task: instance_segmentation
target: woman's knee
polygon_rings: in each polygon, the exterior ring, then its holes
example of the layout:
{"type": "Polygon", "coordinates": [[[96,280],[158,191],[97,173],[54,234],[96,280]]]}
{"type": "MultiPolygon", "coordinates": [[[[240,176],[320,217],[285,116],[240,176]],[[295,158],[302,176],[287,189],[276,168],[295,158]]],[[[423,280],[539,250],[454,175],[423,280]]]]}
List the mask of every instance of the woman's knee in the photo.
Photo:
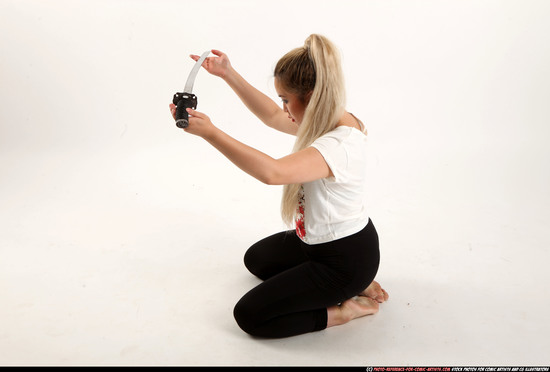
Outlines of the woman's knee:
{"type": "Polygon", "coordinates": [[[255,314],[257,314],[257,310],[252,308],[243,297],[235,306],[233,313],[236,321],[240,328],[245,332],[251,335],[254,335],[254,331],[257,326],[255,319],[255,314]]]}
{"type": "Polygon", "coordinates": [[[247,269],[253,274],[257,276],[262,279],[264,279],[262,273],[262,267],[263,267],[261,254],[259,254],[258,250],[255,245],[251,246],[246,252],[244,256],[244,264],[247,269]]]}
{"type": "Polygon", "coordinates": [[[301,241],[296,235],[294,231],[285,231],[270,236],[259,241],[250,247],[246,252],[244,256],[244,263],[247,269],[253,274],[262,280],[266,280],[279,273],[297,265],[307,260],[300,248],[301,241]]]}

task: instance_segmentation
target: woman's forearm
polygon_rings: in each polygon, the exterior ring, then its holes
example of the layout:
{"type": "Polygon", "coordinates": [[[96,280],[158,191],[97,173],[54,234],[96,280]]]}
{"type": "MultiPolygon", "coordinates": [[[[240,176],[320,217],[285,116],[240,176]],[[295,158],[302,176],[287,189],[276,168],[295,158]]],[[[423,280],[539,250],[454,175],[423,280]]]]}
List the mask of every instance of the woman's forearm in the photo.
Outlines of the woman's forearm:
{"type": "Polygon", "coordinates": [[[280,159],[275,159],[266,154],[240,142],[219,129],[213,126],[207,135],[202,137],[220,152],[240,169],[262,182],[269,185],[282,185],[294,183],[304,183],[319,179],[333,176],[331,171],[323,156],[317,149],[310,147],[295,153],[286,156],[280,159]]]}
{"type": "Polygon", "coordinates": [[[227,83],[234,91],[251,112],[255,114],[260,120],[269,126],[270,119],[281,111],[281,108],[270,98],[247,82],[237,71],[232,68],[228,72],[224,79],[227,83]]]}
{"type": "MultiPolygon", "coordinates": [[[[274,185],[281,185],[295,183],[303,183],[331,176],[331,171],[323,156],[317,149],[310,147],[279,159],[275,159],[266,154],[240,142],[213,125],[209,117],[205,114],[189,108],[189,126],[184,131],[201,137],[242,170],[265,184],[274,185]]],[[[175,104],[169,104],[172,114],[175,118],[176,108],[175,104]]]]}
{"type": "Polygon", "coordinates": [[[297,126],[292,123],[282,109],[273,100],[246,81],[237,71],[230,67],[227,73],[223,78],[226,82],[233,90],[250,111],[262,121],[265,125],[286,133],[295,135],[297,131],[297,126]]]}
{"type": "Polygon", "coordinates": [[[268,155],[249,146],[233,138],[218,128],[214,128],[208,136],[204,136],[204,139],[219,151],[233,163],[242,170],[265,184],[273,184],[274,175],[276,174],[277,161],[268,155]]]}

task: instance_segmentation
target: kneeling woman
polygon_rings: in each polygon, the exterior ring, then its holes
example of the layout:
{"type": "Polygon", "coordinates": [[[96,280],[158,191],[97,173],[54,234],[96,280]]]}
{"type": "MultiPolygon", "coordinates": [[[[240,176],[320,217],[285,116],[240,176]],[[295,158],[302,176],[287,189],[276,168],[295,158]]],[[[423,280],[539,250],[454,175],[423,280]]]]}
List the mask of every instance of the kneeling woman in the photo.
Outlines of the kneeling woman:
{"type": "MultiPolygon", "coordinates": [[[[345,96],[342,69],[337,49],[328,39],[319,35],[310,35],[302,47],[294,49],[281,58],[275,67],[275,88],[282,101],[283,109],[268,97],[253,87],[233,69],[226,55],[216,50],[211,51],[217,56],[207,58],[202,66],[209,72],[224,79],[246,105],[263,122],[272,128],[297,136],[294,151],[286,157],[275,159],[234,139],[214,126],[206,114],[189,109],[190,121],[185,131],[202,137],[245,172],[269,185],[283,185],[282,215],[285,222],[295,225],[295,230],[281,232],[265,238],[249,248],[244,257],[246,268],[264,281],[243,296],[234,309],[235,320],[244,331],[254,336],[275,338],[292,336],[315,331],[346,323],[355,318],[376,313],[380,303],[388,299],[388,295],[374,279],[379,266],[379,247],[378,236],[365,204],[366,169],[366,131],[361,121],[345,110],[345,96]]],[[[175,106],[170,104],[171,112],[175,116],[175,106]]]]}

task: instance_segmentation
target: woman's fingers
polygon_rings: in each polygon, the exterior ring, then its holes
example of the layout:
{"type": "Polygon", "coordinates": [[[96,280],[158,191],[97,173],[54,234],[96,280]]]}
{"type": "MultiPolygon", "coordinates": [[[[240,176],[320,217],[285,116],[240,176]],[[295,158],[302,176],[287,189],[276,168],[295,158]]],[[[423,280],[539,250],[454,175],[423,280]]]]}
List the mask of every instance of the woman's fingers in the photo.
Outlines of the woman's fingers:
{"type": "MultiPolygon", "coordinates": [[[[200,56],[191,54],[190,56],[196,63],[200,58],[200,56]]],[[[209,57],[207,58],[206,58],[202,65],[204,68],[207,64],[209,59],[213,57],[209,57]]]]}
{"type": "Polygon", "coordinates": [[[224,54],[224,53],[218,50],[212,49],[211,52],[215,55],[219,57],[223,56],[224,54]]]}
{"type": "MultiPolygon", "coordinates": [[[[193,110],[194,109],[188,108],[186,109],[189,115],[198,118],[203,119],[207,118],[207,115],[201,112],[193,110]]],[[[175,118],[177,107],[175,104],[171,103],[170,102],[169,107],[173,117],[175,118]]]]}
{"type": "Polygon", "coordinates": [[[198,111],[196,111],[190,108],[187,108],[187,110],[188,114],[194,117],[198,118],[203,119],[207,117],[205,114],[198,111]]]}
{"type": "MultiPolygon", "coordinates": [[[[213,54],[219,57],[223,56],[224,54],[224,53],[218,50],[213,49],[211,50],[212,54],[213,54]]],[[[196,61],[201,57],[199,55],[191,54],[190,57],[196,61]]]]}
{"type": "Polygon", "coordinates": [[[169,106],[171,113],[174,119],[176,119],[176,105],[172,103],[170,103],[169,106]]]}
{"type": "MultiPolygon", "coordinates": [[[[230,65],[229,60],[226,55],[222,52],[218,50],[212,49],[211,51],[214,55],[214,56],[206,58],[202,65],[202,67],[206,69],[209,73],[220,77],[224,77],[230,65]]],[[[190,56],[194,61],[198,61],[200,58],[198,55],[192,54],[190,56]]]]}
{"type": "MultiPolygon", "coordinates": [[[[202,66],[203,67],[208,71],[210,72],[210,59],[213,58],[218,58],[216,57],[208,57],[203,61],[202,66]]],[[[190,56],[196,63],[200,58],[200,56],[196,55],[190,55],[190,56]]]]}

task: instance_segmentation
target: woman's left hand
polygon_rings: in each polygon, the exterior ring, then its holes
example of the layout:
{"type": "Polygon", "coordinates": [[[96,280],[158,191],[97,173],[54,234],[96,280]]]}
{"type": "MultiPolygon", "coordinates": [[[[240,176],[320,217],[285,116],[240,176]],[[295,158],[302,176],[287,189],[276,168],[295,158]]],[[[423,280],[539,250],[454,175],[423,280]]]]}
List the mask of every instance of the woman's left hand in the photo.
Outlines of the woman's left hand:
{"type": "MultiPolygon", "coordinates": [[[[188,108],[187,111],[189,115],[189,123],[188,127],[183,130],[187,132],[201,137],[206,138],[212,135],[216,128],[212,123],[210,119],[206,114],[196,111],[192,109],[188,108]]],[[[176,105],[170,104],[170,108],[172,115],[175,120],[176,110],[176,105]]]]}

